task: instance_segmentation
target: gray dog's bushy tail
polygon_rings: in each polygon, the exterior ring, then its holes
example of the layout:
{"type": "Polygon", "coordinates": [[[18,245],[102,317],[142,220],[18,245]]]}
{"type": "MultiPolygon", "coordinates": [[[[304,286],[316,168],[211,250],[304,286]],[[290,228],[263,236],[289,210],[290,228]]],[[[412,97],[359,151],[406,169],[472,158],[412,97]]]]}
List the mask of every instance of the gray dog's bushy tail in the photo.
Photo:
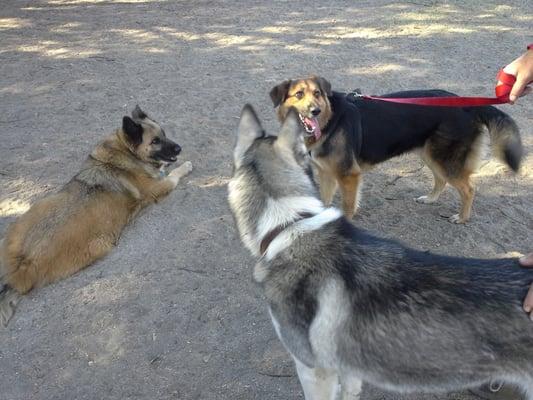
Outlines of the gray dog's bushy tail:
{"type": "Polygon", "coordinates": [[[490,106],[488,107],[481,107],[477,109],[478,116],[482,122],[488,129],[491,141],[491,146],[493,155],[500,160],[508,165],[513,171],[518,172],[524,152],[518,126],[512,118],[507,114],[494,107],[490,106]]]}

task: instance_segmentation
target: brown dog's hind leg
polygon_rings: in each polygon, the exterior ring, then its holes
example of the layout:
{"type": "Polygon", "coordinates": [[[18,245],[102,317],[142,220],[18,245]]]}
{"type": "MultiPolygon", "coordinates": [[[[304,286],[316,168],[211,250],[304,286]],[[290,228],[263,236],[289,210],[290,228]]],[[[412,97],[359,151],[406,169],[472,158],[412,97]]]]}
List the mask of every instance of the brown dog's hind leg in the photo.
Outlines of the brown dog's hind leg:
{"type": "Polygon", "coordinates": [[[22,261],[16,268],[13,272],[10,272],[5,275],[3,279],[7,286],[15,290],[21,294],[26,294],[36,286],[38,286],[40,280],[35,267],[32,263],[26,261],[22,261]]]}
{"type": "Polygon", "coordinates": [[[8,323],[14,314],[17,306],[21,298],[21,295],[13,289],[6,285],[0,290],[0,326],[6,327],[8,323]]]}

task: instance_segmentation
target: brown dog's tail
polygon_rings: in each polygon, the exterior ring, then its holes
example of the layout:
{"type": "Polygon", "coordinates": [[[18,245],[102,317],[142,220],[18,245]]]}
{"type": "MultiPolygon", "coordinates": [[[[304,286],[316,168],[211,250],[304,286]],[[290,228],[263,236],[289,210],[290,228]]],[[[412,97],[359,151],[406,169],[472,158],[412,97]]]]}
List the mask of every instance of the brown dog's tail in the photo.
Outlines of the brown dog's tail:
{"type": "Polygon", "coordinates": [[[476,110],[479,117],[482,122],[487,128],[490,135],[492,152],[494,156],[509,166],[513,171],[517,172],[524,154],[522,143],[518,126],[512,118],[507,114],[492,106],[480,107],[476,110]]]}

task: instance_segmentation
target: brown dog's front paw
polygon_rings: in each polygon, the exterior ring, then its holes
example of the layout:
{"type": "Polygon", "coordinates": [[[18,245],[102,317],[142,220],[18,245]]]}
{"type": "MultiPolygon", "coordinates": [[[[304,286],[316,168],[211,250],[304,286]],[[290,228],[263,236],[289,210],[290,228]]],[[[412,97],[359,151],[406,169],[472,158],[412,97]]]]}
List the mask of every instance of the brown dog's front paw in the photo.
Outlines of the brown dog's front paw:
{"type": "Polygon", "coordinates": [[[177,177],[180,178],[185,176],[190,173],[193,169],[192,163],[189,161],[185,161],[182,165],[170,172],[169,176],[177,177]]]}

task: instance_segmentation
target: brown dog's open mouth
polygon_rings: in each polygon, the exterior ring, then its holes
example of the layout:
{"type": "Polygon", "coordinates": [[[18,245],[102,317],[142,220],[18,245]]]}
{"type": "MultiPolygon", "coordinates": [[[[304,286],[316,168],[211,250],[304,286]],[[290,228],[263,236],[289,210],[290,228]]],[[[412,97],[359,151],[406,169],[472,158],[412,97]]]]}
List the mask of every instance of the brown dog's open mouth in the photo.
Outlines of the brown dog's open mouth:
{"type": "Polygon", "coordinates": [[[319,140],[322,134],[321,131],[318,120],[315,118],[311,118],[305,117],[300,114],[299,113],[299,117],[302,124],[305,130],[308,135],[313,135],[315,139],[315,140],[319,140]]]}
{"type": "Polygon", "coordinates": [[[157,161],[165,162],[168,163],[172,163],[177,161],[177,156],[165,155],[158,155],[157,157],[157,161]]]}

